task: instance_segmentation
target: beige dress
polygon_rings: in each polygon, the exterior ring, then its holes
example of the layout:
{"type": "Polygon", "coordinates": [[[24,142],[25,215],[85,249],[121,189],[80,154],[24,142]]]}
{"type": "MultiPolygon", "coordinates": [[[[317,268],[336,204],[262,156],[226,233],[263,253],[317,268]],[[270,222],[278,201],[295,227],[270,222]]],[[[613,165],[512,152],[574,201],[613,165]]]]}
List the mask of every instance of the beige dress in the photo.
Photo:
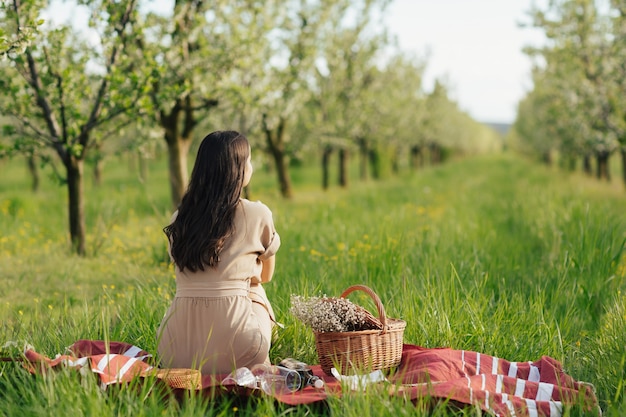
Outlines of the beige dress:
{"type": "Polygon", "coordinates": [[[237,209],[235,217],[235,232],[226,244],[220,256],[220,261],[216,268],[206,267],[204,271],[191,272],[187,270],[182,271],[176,266],[176,295],[158,329],[158,350],[162,367],[200,369],[203,374],[216,373],[228,373],[237,368],[262,363],[269,363],[269,352],[274,315],[264,290],[260,284],[262,265],[261,261],[274,255],[280,246],[280,238],[274,227],[271,210],[262,203],[242,199],[237,209]]]}

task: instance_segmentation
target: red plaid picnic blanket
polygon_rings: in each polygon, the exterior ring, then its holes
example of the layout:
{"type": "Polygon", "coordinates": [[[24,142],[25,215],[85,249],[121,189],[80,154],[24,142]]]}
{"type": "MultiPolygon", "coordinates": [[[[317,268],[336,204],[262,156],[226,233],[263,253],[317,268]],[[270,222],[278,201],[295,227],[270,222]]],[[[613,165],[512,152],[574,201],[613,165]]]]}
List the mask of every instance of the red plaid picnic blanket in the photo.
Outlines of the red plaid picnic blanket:
{"type": "MultiPolygon", "coordinates": [[[[502,417],[560,417],[567,406],[579,405],[586,410],[601,413],[593,388],[590,384],[577,381],[565,372],[559,362],[547,355],[534,362],[513,362],[476,352],[443,348],[427,348],[404,344],[401,363],[396,372],[388,377],[390,384],[389,394],[416,401],[420,398],[435,398],[461,405],[468,404],[502,417]]],[[[25,366],[32,372],[44,372],[50,368],[65,366],[91,370],[98,375],[103,385],[127,382],[137,377],[145,377],[163,371],[147,362],[151,354],[129,343],[80,340],[68,347],[69,354],[61,355],[51,359],[30,349],[25,352],[25,366]]],[[[313,373],[324,380],[326,386],[322,390],[309,387],[291,394],[276,394],[277,400],[290,405],[308,404],[326,400],[329,395],[341,395],[344,388],[339,380],[325,374],[319,365],[312,365],[313,373]]],[[[250,395],[257,390],[221,383],[227,375],[202,375],[198,384],[193,388],[182,388],[178,385],[169,384],[174,390],[194,389],[201,390],[210,395],[215,395],[218,386],[225,392],[235,392],[242,395],[250,395]]],[[[169,383],[168,379],[164,377],[163,382],[169,383]]]]}
{"type": "Polygon", "coordinates": [[[395,394],[407,395],[412,399],[427,396],[449,400],[464,404],[471,404],[499,416],[540,416],[553,417],[562,415],[564,407],[578,404],[588,411],[596,410],[601,415],[592,384],[577,381],[565,372],[559,362],[547,355],[534,362],[513,362],[476,352],[443,348],[426,348],[404,344],[401,365],[392,382],[396,382],[395,394]]]}
{"type": "Polygon", "coordinates": [[[26,359],[25,366],[32,373],[40,371],[45,372],[46,368],[54,368],[60,366],[66,366],[72,368],[83,369],[87,368],[99,375],[102,384],[106,386],[115,383],[128,382],[139,376],[146,376],[155,369],[144,360],[153,356],[136,346],[122,342],[109,342],[90,340],[79,340],[67,348],[70,354],[57,355],[53,360],[31,349],[26,349],[24,355],[26,359]]]}

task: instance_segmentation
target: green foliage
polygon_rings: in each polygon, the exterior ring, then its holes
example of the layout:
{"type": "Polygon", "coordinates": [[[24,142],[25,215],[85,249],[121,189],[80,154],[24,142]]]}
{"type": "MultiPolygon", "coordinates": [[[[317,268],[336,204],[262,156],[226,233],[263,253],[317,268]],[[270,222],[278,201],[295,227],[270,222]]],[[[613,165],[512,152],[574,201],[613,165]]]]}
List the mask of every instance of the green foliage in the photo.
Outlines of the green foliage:
{"type": "MultiPolygon", "coordinates": [[[[0,3],[0,61],[13,58],[23,53],[33,40],[38,30],[39,26],[43,25],[44,19],[38,19],[33,16],[23,16],[19,19],[16,19],[16,15],[13,13],[8,0],[2,0],[0,3]]],[[[29,0],[25,0],[19,3],[28,7],[37,1],[29,0]]]]}
{"type": "Polygon", "coordinates": [[[527,150],[545,157],[554,149],[567,156],[608,155],[626,145],[626,126],[624,93],[626,89],[623,59],[626,54],[626,16],[622,3],[617,1],[605,2],[590,0],[551,1],[542,8],[535,6],[530,10],[532,25],[545,33],[547,41],[543,47],[527,48],[527,53],[536,60],[533,72],[533,88],[520,104],[515,128],[527,150]]]}
{"type": "MultiPolygon", "coordinates": [[[[288,313],[290,295],[338,295],[351,284],[362,283],[372,287],[381,298],[389,316],[408,321],[404,341],[428,347],[446,346],[477,351],[517,361],[534,360],[546,354],[562,362],[570,375],[593,384],[606,415],[617,415],[624,408],[626,311],[626,235],[625,198],[619,190],[574,176],[565,177],[515,157],[503,155],[455,161],[447,165],[375,183],[357,184],[350,190],[317,191],[315,171],[305,163],[294,176],[299,191],[290,202],[279,200],[271,174],[258,169],[252,182],[251,197],[270,205],[283,243],[277,257],[276,275],[266,288],[278,317],[287,327],[277,332],[270,355],[273,361],[292,356],[310,363],[317,362],[312,333],[288,313]]],[[[67,252],[64,206],[65,191],[46,181],[38,195],[27,193],[23,174],[14,162],[4,165],[0,186],[0,260],[2,267],[0,302],[0,342],[11,340],[31,343],[39,352],[53,356],[79,338],[122,340],[156,353],[155,331],[174,292],[173,272],[167,258],[162,228],[169,220],[169,196],[166,187],[165,161],[153,160],[147,180],[139,181],[123,157],[106,166],[109,171],[101,188],[86,187],[92,197],[86,207],[94,238],[88,242],[88,257],[77,257],[67,252]]],[[[477,411],[419,400],[415,406],[374,391],[331,400],[326,409],[287,408],[260,397],[241,402],[231,397],[213,401],[192,396],[183,402],[165,401],[153,382],[102,392],[93,377],[81,378],[70,370],[36,378],[13,364],[0,364],[0,415],[36,415],[45,413],[163,415],[229,415],[233,413],[280,415],[369,415],[474,416],[477,411]]],[[[355,293],[349,299],[374,311],[373,305],[366,295],[355,293]]],[[[575,410],[565,410],[570,415],[585,415],[575,410]]]]}

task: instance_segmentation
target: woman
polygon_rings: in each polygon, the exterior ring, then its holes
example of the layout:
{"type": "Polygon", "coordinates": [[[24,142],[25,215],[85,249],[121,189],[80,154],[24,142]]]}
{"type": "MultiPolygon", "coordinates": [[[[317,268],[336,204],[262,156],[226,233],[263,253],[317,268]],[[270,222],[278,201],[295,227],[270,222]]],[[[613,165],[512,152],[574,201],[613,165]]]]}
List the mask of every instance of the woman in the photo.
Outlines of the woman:
{"type": "Polygon", "coordinates": [[[270,209],[260,202],[252,202],[241,198],[242,189],[250,182],[253,170],[250,157],[250,146],[245,136],[235,131],[216,131],[205,137],[200,146],[187,191],[169,226],[163,228],[169,243],[169,254],[175,265],[176,283],[176,295],[158,330],[158,351],[163,366],[171,368],[189,368],[200,369],[202,373],[228,373],[236,368],[269,362],[269,353],[274,316],[271,306],[261,285],[271,280],[274,272],[275,254],[280,245],[280,236],[276,233],[270,209]]]}

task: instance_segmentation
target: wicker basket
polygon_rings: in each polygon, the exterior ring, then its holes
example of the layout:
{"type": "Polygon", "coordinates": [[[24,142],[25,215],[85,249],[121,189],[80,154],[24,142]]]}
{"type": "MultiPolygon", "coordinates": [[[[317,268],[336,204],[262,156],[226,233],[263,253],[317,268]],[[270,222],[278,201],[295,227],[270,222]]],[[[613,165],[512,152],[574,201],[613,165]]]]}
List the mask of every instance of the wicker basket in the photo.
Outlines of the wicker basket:
{"type": "Polygon", "coordinates": [[[159,369],[156,374],[156,377],[160,379],[172,388],[177,388],[191,390],[202,390],[202,376],[199,370],[180,368],[171,368],[169,369],[159,369]]]}
{"type": "Polygon", "coordinates": [[[343,375],[389,369],[399,365],[401,359],[403,344],[403,334],[407,323],[403,320],[387,318],[382,303],[376,293],[368,287],[363,285],[355,285],[348,288],[341,294],[341,298],[345,298],[349,294],[357,290],[365,291],[375,302],[382,325],[382,330],[370,330],[346,332],[315,332],[315,338],[316,348],[321,367],[327,375],[331,375],[331,368],[335,367],[343,375]]]}

